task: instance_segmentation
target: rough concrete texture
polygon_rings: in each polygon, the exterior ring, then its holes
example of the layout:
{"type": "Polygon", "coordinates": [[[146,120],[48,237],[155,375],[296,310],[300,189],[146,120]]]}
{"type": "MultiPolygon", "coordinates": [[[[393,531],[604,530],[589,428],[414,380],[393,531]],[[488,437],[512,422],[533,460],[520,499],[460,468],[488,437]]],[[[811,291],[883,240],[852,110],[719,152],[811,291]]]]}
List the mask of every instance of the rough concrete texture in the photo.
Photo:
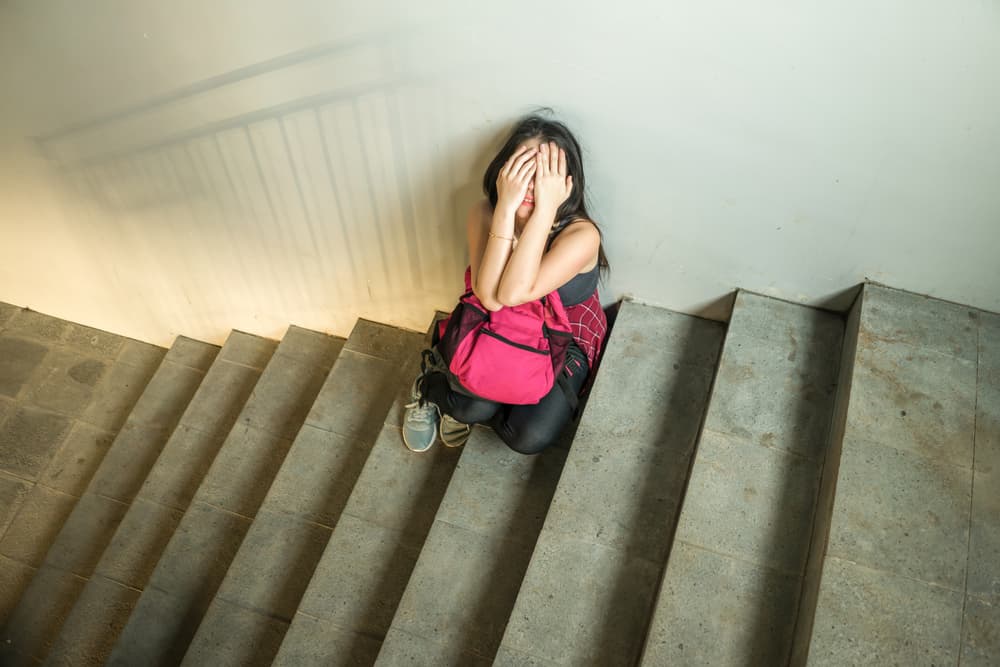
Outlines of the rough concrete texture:
{"type": "Polygon", "coordinates": [[[695,458],[643,657],[643,665],[695,662],[710,664],[781,664],[790,657],[799,595],[809,549],[812,524],[835,395],[844,327],[842,319],[834,314],[743,292],[736,299],[708,412],[695,458]]]}
{"type": "Polygon", "coordinates": [[[4,639],[0,646],[0,664],[30,664],[35,660],[41,660],[48,653],[56,632],[70,611],[72,603],[80,593],[86,581],[76,575],[44,565],[33,574],[29,585],[13,610],[4,629],[4,639]]]}
{"type": "Polygon", "coordinates": [[[808,656],[808,664],[844,664],[861,661],[894,661],[904,664],[996,664],[996,626],[988,625],[1000,591],[1000,510],[995,501],[1000,495],[994,478],[996,393],[1000,351],[997,344],[997,316],[870,284],[863,291],[857,356],[836,492],[808,656]]]}
{"type": "Polygon", "coordinates": [[[20,308],[11,304],[0,302],[0,331],[1,333],[7,324],[20,309],[20,308]]]}
{"type": "Polygon", "coordinates": [[[0,534],[5,533],[9,525],[13,520],[24,499],[33,486],[31,482],[0,472],[0,534]]]}
{"type": "Polygon", "coordinates": [[[196,667],[207,665],[222,667],[246,667],[250,665],[269,665],[271,657],[275,655],[287,628],[287,623],[217,598],[212,605],[212,613],[206,616],[199,627],[198,638],[189,648],[181,664],[196,667]]]}
{"type": "Polygon", "coordinates": [[[141,591],[102,577],[96,576],[86,583],[49,649],[46,664],[98,667],[103,664],[103,657],[109,653],[129,613],[134,607],[141,591]],[[81,617],[100,619],[102,632],[94,633],[90,625],[76,620],[81,617]]]}
{"type": "MultiPolygon", "coordinates": [[[[23,659],[42,658],[85,581],[105,544],[111,536],[125,506],[115,500],[129,501],[145,473],[135,469],[153,461],[144,452],[162,445],[208,366],[190,367],[167,361],[161,348],[17,309],[0,336],[0,345],[20,340],[31,358],[14,371],[21,373],[15,399],[0,412],[0,441],[10,445],[16,453],[0,452],[0,468],[21,478],[12,495],[14,517],[3,517],[9,524],[0,543],[0,552],[27,566],[42,567],[26,587],[20,577],[9,590],[13,597],[2,600],[11,617],[4,628],[5,647],[23,659]],[[47,350],[41,358],[37,353],[38,346],[47,350]],[[33,365],[29,373],[23,373],[24,365],[33,365]]],[[[219,348],[187,340],[184,359],[192,363],[210,361],[219,348]]],[[[5,371],[0,386],[11,387],[11,375],[5,371]]],[[[8,571],[26,571],[11,565],[8,571]]]]}
{"type": "Polygon", "coordinates": [[[159,557],[183,516],[183,511],[138,497],[133,502],[94,570],[95,574],[140,590],[147,584],[159,557]]]}
{"type": "Polygon", "coordinates": [[[957,665],[961,633],[963,596],[955,591],[848,562],[829,556],[825,563],[809,657],[809,665],[839,666],[850,664],[957,665]]]}
{"type": "Polygon", "coordinates": [[[851,394],[836,462],[824,461],[842,322],[814,310],[740,292],[709,407],[704,409],[723,333],[720,325],[626,302],[573,447],[532,458],[515,456],[479,428],[465,449],[417,455],[402,448],[398,427],[417,363],[415,335],[361,320],[343,349],[317,333],[291,327],[277,352],[247,336],[225,351],[180,337],[168,351],[0,304],[0,611],[2,664],[201,664],[495,664],[500,665],[635,664],[645,644],[644,664],[785,664],[802,604],[816,609],[792,664],[1000,664],[1000,506],[1000,317],[876,286],[865,287],[851,394]],[[829,553],[817,548],[827,535],[809,535],[823,463],[840,479],[828,487],[829,553]],[[217,355],[220,389],[181,415],[217,355]],[[275,390],[265,391],[260,366],[268,360],[275,390]],[[805,571],[818,582],[800,604],[805,571]]]}
{"type": "Polygon", "coordinates": [[[1000,663],[1000,605],[995,598],[987,600],[967,595],[963,623],[963,638],[960,662],[961,667],[994,667],[1000,663]]]}
{"type": "Polygon", "coordinates": [[[975,470],[987,473],[1000,473],[1000,315],[980,313],[979,361],[977,391],[976,434],[975,441],[975,470]]]}
{"type": "Polygon", "coordinates": [[[960,665],[982,667],[1000,664],[1000,315],[980,312],[979,356],[976,429],[970,534],[961,655],[960,665]]]}
{"type": "MultiPolygon", "coordinates": [[[[202,617],[250,525],[249,519],[202,504],[196,500],[189,508],[160,559],[147,586],[142,593],[107,660],[107,665],[179,664],[202,617]]],[[[106,634],[106,630],[89,635],[95,639],[106,634]]]]}
{"type": "Polygon", "coordinates": [[[750,665],[786,665],[793,626],[789,621],[789,609],[796,599],[800,583],[799,576],[712,552],[678,541],[671,551],[668,577],[664,581],[654,624],[651,629],[645,652],[647,664],[750,665]],[[668,655],[670,662],[650,662],[668,655]]]}
{"type": "Polygon", "coordinates": [[[1000,472],[991,474],[976,472],[974,478],[970,528],[970,534],[966,588],[966,593],[1000,604],[1000,519],[1000,472]]]}
{"type": "Polygon", "coordinates": [[[867,338],[863,328],[856,362],[850,419],[868,440],[906,450],[925,458],[938,459],[957,466],[968,468],[972,465],[974,437],[976,394],[976,362],[948,356],[934,350],[897,342],[887,343],[881,340],[867,338]]]}
{"type": "Polygon", "coordinates": [[[465,446],[393,620],[379,656],[379,664],[402,664],[414,651],[415,642],[435,647],[427,659],[441,660],[440,664],[488,664],[494,658],[567,454],[555,447],[538,456],[526,457],[511,451],[491,430],[477,427],[465,446]]]}
{"type": "Polygon", "coordinates": [[[71,420],[63,415],[27,405],[23,405],[14,409],[0,427],[0,459],[7,473],[29,480],[37,480],[62,443],[65,436],[71,429],[71,420]]]}
{"type": "Polygon", "coordinates": [[[35,567],[41,566],[47,552],[67,518],[73,510],[77,498],[50,488],[35,484],[28,493],[21,505],[15,519],[8,528],[0,542],[0,554],[35,567]]]}
{"type": "Polygon", "coordinates": [[[805,664],[812,632],[822,570],[828,543],[829,531],[844,436],[846,430],[853,375],[852,371],[856,358],[861,316],[860,286],[854,296],[854,300],[845,316],[844,342],[841,355],[838,388],[835,400],[827,451],[822,463],[822,473],[805,572],[800,594],[790,665],[801,665],[805,664]]]}
{"type": "Polygon", "coordinates": [[[888,571],[960,591],[965,582],[973,471],[934,460],[912,455],[908,452],[855,438],[852,430],[844,439],[839,479],[838,497],[835,504],[827,554],[875,569],[888,571]]]}
{"type": "MultiPolygon", "coordinates": [[[[199,517],[212,522],[201,513],[184,514],[195,497],[207,510],[252,516],[290,442],[273,432],[296,431],[328,369],[333,350],[339,350],[343,341],[303,329],[276,346],[269,340],[233,331],[151,471],[99,564],[90,584],[112,593],[106,604],[93,594],[86,609],[74,610],[62,630],[53,659],[77,659],[83,656],[98,663],[107,657],[116,633],[123,629],[139,596],[126,594],[123,585],[140,591],[158,576],[153,567],[162,558],[184,558],[181,547],[172,547],[172,536],[180,524],[188,534],[198,534],[198,527],[189,525],[199,517]]],[[[237,545],[249,520],[232,524],[222,521],[237,545]]],[[[207,590],[217,585],[223,570],[202,583],[207,590]]],[[[164,591],[175,590],[179,582],[170,580],[164,591]]],[[[198,621],[194,620],[184,627],[189,634],[198,621]]]]}
{"type": "Polygon", "coordinates": [[[819,484],[819,470],[815,462],[774,449],[748,446],[746,442],[711,431],[706,426],[699,443],[675,540],[787,573],[800,575],[804,570],[813,515],[813,507],[819,484]]]}
{"type": "Polygon", "coordinates": [[[83,494],[94,474],[108,452],[115,437],[115,433],[81,422],[76,422],[62,445],[53,457],[40,478],[38,483],[71,495],[78,496],[83,494]]]}
{"type": "Polygon", "coordinates": [[[0,556],[0,626],[5,624],[17,601],[28,585],[36,569],[18,561],[4,556],[0,556]]]}
{"type": "MultiPolygon", "coordinates": [[[[381,420],[372,418],[371,406],[385,405],[384,386],[368,381],[373,373],[377,377],[384,377],[396,370],[392,363],[382,358],[368,356],[346,348],[337,362],[337,387],[350,387],[350,391],[332,390],[321,390],[306,419],[306,424],[315,428],[335,433],[351,439],[369,440],[378,433],[381,420]]],[[[332,377],[327,382],[335,381],[332,377]]]]}
{"type": "Polygon", "coordinates": [[[128,505],[119,501],[92,494],[85,494],[74,507],[72,519],[64,525],[46,559],[46,563],[59,569],[74,573],[85,578],[90,576],[105,547],[111,539],[128,509],[128,505]]]}
{"type": "Polygon", "coordinates": [[[253,524],[233,562],[190,647],[186,660],[192,664],[270,664],[281,642],[374,443],[374,438],[398,386],[409,379],[399,375],[409,357],[418,356],[423,337],[419,334],[359,321],[314,403],[323,406],[325,430],[309,423],[302,427],[269,488],[253,524]],[[358,414],[336,396],[346,392],[367,400],[358,414]],[[254,619],[241,625],[233,625],[230,619],[254,619]],[[249,655],[246,646],[258,647],[249,655]]]}
{"type": "Polygon", "coordinates": [[[381,430],[304,594],[285,640],[274,664],[294,665],[294,656],[304,653],[341,656],[336,664],[348,664],[347,657],[370,648],[372,641],[384,638],[459,457],[460,451],[438,446],[426,453],[416,455],[403,446],[399,427],[384,425],[381,430]],[[307,638],[295,627],[301,623],[326,628],[322,633],[307,638]],[[307,641],[307,648],[296,645],[297,641],[307,641]]]}
{"type": "Polygon", "coordinates": [[[507,662],[520,655],[557,664],[632,664],[636,660],[681,496],[687,464],[704,411],[724,329],[720,324],[627,302],[622,305],[589,400],[506,627],[497,655],[507,662]]]}

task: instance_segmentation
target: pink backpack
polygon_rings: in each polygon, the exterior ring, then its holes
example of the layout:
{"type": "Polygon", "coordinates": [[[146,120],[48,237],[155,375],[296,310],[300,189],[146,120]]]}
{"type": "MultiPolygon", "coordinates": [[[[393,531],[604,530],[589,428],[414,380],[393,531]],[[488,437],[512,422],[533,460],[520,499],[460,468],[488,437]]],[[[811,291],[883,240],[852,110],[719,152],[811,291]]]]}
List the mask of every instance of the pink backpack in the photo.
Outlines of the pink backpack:
{"type": "Polygon", "coordinates": [[[471,267],[465,274],[466,291],[449,318],[438,323],[435,350],[453,389],[469,395],[484,398],[506,404],[535,404],[552,389],[564,366],[567,348],[572,341],[572,332],[565,309],[556,290],[538,300],[489,312],[471,290],[471,267]]]}

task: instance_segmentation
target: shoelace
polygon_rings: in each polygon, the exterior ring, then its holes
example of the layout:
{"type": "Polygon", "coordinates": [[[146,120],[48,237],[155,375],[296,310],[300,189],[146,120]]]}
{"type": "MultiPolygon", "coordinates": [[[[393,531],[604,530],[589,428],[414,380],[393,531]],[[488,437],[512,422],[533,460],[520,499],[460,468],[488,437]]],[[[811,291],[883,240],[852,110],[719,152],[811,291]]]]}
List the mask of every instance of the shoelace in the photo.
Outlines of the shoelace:
{"type": "Polygon", "coordinates": [[[406,421],[410,422],[427,423],[431,423],[433,419],[432,413],[437,411],[437,407],[434,404],[427,402],[422,405],[421,399],[416,399],[404,407],[411,411],[406,414],[406,421]]]}

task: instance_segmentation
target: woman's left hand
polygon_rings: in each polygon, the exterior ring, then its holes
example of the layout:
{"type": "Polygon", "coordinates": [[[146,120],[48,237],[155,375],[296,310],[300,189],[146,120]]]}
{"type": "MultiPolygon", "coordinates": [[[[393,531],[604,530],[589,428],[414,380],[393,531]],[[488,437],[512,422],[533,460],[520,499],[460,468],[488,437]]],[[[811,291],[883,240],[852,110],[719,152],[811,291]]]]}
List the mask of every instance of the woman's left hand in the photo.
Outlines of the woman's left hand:
{"type": "Polygon", "coordinates": [[[534,191],[535,205],[549,208],[553,214],[568,198],[572,191],[572,176],[567,175],[566,156],[564,150],[560,148],[553,142],[541,144],[535,158],[536,162],[534,191]]]}

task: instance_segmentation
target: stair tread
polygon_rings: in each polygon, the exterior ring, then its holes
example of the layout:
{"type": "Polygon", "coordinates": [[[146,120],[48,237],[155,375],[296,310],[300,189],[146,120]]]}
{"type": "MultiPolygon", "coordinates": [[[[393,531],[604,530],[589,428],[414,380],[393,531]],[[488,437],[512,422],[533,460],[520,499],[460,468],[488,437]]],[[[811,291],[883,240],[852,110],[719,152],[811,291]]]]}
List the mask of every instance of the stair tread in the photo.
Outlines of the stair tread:
{"type": "Polygon", "coordinates": [[[1000,567],[1000,476],[992,466],[998,459],[996,428],[1000,399],[1000,316],[868,283],[860,299],[856,350],[841,448],[836,454],[836,489],[830,490],[826,550],[815,558],[814,616],[803,632],[800,658],[816,665],[866,660],[945,664],[995,664],[1000,658],[1000,643],[994,630],[1000,623],[1000,567]]]}
{"type": "Polygon", "coordinates": [[[374,657],[378,649],[378,638],[385,635],[459,456],[459,451],[438,447],[426,453],[415,454],[404,447],[400,428],[403,406],[409,399],[409,391],[421,359],[412,349],[405,358],[392,407],[389,411],[299,604],[289,629],[274,660],[274,664],[295,664],[304,655],[364,655],[374,657]],[[319,626],[326,629],[320,633],[314,632],[319,626]]]}
{"type": "MultiPolygon", "coordinates": [[[[43,513],[51,518],[57,509],[61,514],[46,544],[39,543],[39,569],[27,586],[5,627],[5,650],[44,657],[58,629],[68,612],[122,513],[123,502],[128,502],[172,427],[177,423],[218,351],[219,347],[184,339],[169,351],[76,325],[49,326],[54,319],[33,314],[30,324],[14,329],[22,336],[41,327],[45,336],[57,332],[79,350],[91,346],[99,351],[93,354],[116,354],[116,361],[95,390],[92,402],[80,412],[82,418],[109,426],[121,425],[115,434],[79,421],[35,488],[39,501],[53,508],[43,513]]],[[[46,534],[37,520],[31,521],[35,540],[46,534]]]]}
{"type": "Polygon", "coordinates": [[[490,429],[476,427],[465,445],[408,584],[397,609],[379,655],[379,664],[393,664],[411,653],[413,636],[424,638],[462,657],[462,661],[490,661],[495,653],[565,461],[566,451],[554,447],[537,456],[524,456],[510,450],[490,429]]]}
{"type": "Polygon", "coordinates": [[[680,498],[687,465],[703,415],[724,329],[722,324],[625,301],[617,317],[602,363],[503,636],[497,658],[516,662],[514,656],[526,655],[563,664],[587,662],[625,664],[637,659],[641,637],[680,498]],[[626,401],[622,395],[625,387],[630,391],[626,401]]]}
{"type": "MultiPolygon", "coordinates": [[[[187,650],[229,569],[238,574],[242,569],[236,559],[273,484],[300,434],[314,431],[314,423],[325,423],[315,413],[319,405],[329,408],[324,416],[347,415],[355,406],[348,400],[340,400],[340,412],[335,409],[338,400],[330,394],[351,393],[350,377],[342,377],[359,353],[351,349],[350,339],[337,345],[336,355],[327,353],[318,361],[314,354],[306,361],[308,350],[283,355],[281,346],[274,357],[285,357],[281,366],[269,366],[235,427],[215,458],[175,534],[168,545],[117,644],[109,657],[109,664],[141,662],[151,656],[172,655],[178,662],[187,650]],[[184,563],[189,548],[213,549],[208,540],[215,540],[229,546],[208,560],[184,563]],[[188,610],[182,618],[171,617],[168,611],[177,607],[188,610]],[[337,359],[331,370],[325,366],[337,359]]],[[[300,343],[304,331],[292,329],[288,344],[300,343]]],[[[209,618],[205,626],[209,637],[215,621],[209,618]]],[[[388,363],[361,354],[371,363],[388,363]]],[[[258,541],[251,535],[248,550],[258,541]]],[[[366,334],[377,339],[378,335],[366,330],[366,334]]],[[[356,379],[364,383],[363,374],[356,379]]]]}
{"type": "Polygon", "coordinates": [[[691,470],[669,560],[664,573],[643,659],[644,664],[692,660],[720,664],[746,659],[763,664],[784,664],[789,656],[825,452],[836,393],[843,334],[843,320],[834,314],[741,291],[736,299],[702,433],[691,470]]]}
{"type": "Polygon", "coordinates": [[[185,663],[269,664],[275,654],[369,454],[398,386],[404,382],[422,343],[423,335],[359,320],[328,380],[329,390],[318,395],[308,419],[293,444],[222,583],[187,651],[185,663]],[[253,619],[238,628],[229,624],[232,618],[253,619]],[[217,641],[225,627],[226,642],[217,641]]]}
{"type": "MultiPolygon", "coordinates": [[[[222,436],[230,427],[260,378],[263,368],[250,363],[265,365],[274,353],[277,342],[240,332],[232,332],[218,354],[206,355],[204,343],[180,338],[176,354],[167,353],[175,372],[180,371],[182,378],[192,363],[211,363],[167,438],[167,427],[151,439],[149,430],[137,429],[108,459],[108,464],[95,479],[95,493],[88,496],[92,517],[80,514],[76,533],[89,536],[89,551],[79,547],[62,551],[90,557],[73,571],[89,580],[53,641],[50,660],[100,662],[115,634],[107,628],[120,628],[136,596],[128,592],[143,588],[149,573],[186,504],[162,505],[166,489],[184,485],[192,476],[197,478],[217,448],[222,436]],[[179,458],[187,463],[179,475],[174,467],[179,458]],[[86,531],[88,523],[99,529],[86,531]]],[[[164,400],[174,389],[152,392],[150,400],[164,400]]],[[[159,415],[160,406],[147,412],[159,415]]]]}

